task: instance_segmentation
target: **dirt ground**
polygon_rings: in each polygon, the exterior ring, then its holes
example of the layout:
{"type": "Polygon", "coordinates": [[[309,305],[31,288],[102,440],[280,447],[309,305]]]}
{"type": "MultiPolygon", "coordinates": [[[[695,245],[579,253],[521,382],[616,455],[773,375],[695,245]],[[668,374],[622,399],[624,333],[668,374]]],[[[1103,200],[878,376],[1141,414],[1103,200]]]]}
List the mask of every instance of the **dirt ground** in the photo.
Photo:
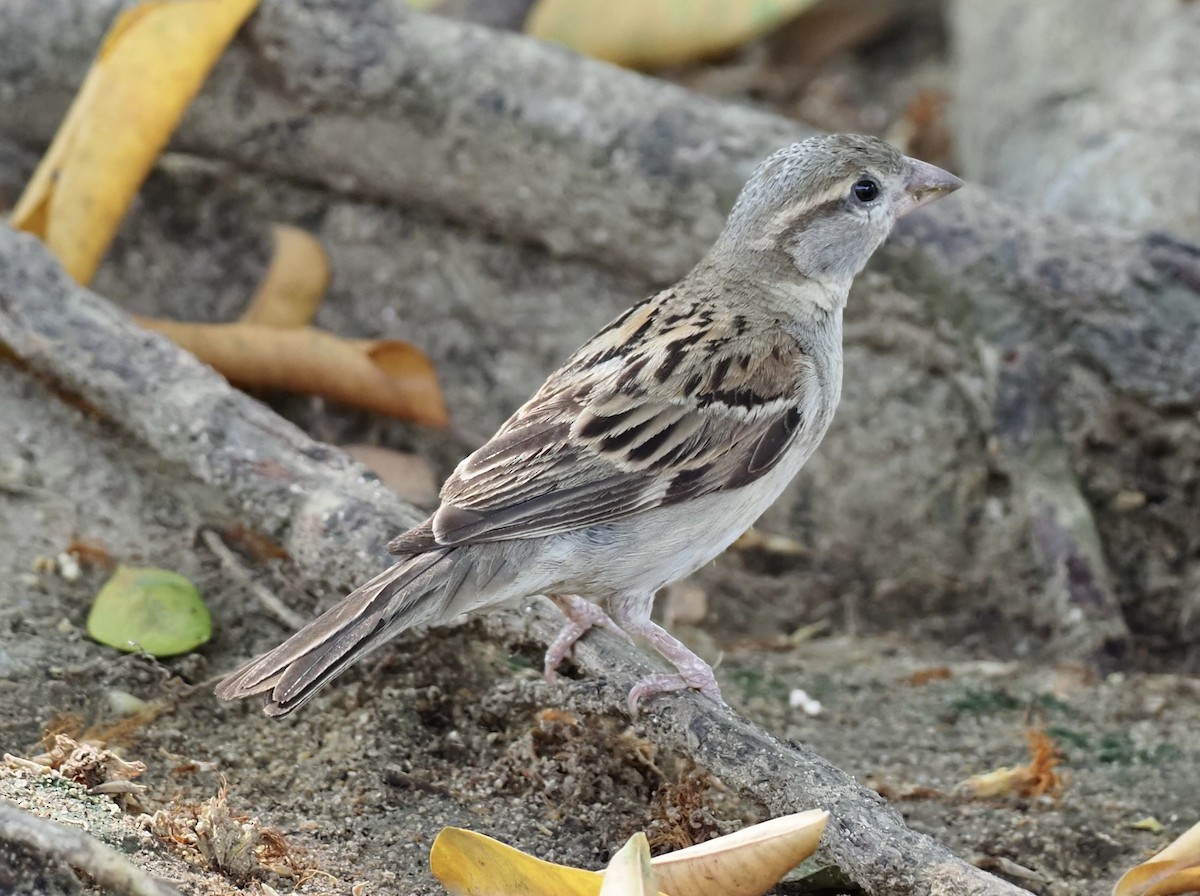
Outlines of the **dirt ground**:
{"type": "MultiPolygon", "coordinates": [[[[549,686],[540,679],[540,645],[510,651],[486,640],[478,624],[405,635],[284,722],[269,722],[253,705],[221,705],[210,692],[214,678],[284,637],[287,629],[256,603],[242,573],[231,571],[205,547],[199,532],[237,523],[227,506],[106,423],[62,402],[34,378],[8,367],[0,382],[0,675],[0,749],[21,758],[37,755],[46,729],[103,735],[124,758],[146,763],[139,792],[105,797],[13,761],[0,767],[0,798],[87,830],[188,893],[299,892],[311,894],[440,894],[427,866],[432,838],[447,824],[479,830],[547,859],[596,869],[636,830],[648,830],[657,844],[731,830],[762,813],[680,758],[657,750],[625,715],[575,715],[570,694],[590,688],[586,676],[549,686]],[[83,635],[89,603],[108,572],[86,563],[76,577],[55,560],[75,537],[95,541],[120,562],[171,568],[197,582],[216,621],[214,640],[192,655],[169,661],[117,655],[83,635]],[[169,837],[170,818],[187,820],[224,790],[229,812],[283,835],[267,866],[248,874],[222,870],[184,837],[169,837]],[[145,702],[142,716],[117,728],[131,696],[145,702]]],[[[698,651],[716,661],[724,695],[736,709],[782,737],[803,742],[896,803],[912,827],[1036,894],[1105,894],[1121,874],[1195,822],[1200,745],[1200,680],[1128,671],[1097,678],[1079,667],[1034,664],[1016,652],[994,657],[986,630],[959,644],[945,638],[943,621],[895,608],[896,626],[862,629],[852,599],[806,602],[798,582],[818,582],[809,558],[729,553],[695,578],[710,604],[702,621],[679,632],[698,651]],[[1029,761],[1028,731],[1043,730],[1061,753],[1062,791],[1036,797],[967,798],[957,787],[970,776],[1029,761]],[[816,620],[804,637],[783,638],[816,620]]],[[[677,78],[717,93],[752,94],[830,128],[883,131],[915,84],[938,84],[939,48],[919,28],[865,65],[850,52],[830,61],[799,90],[748,77],[749,63],[678,73],[677,78]]],[[[226,242],[215,259],[147,261],[138,254],[139,229],[186,227],[202,242],[226,224],[150,202],[115,251],[108,282],[126,284],[147,264],[138,301],[183,302],[167,295],[172,278],[207,265],[224,269],[220,284],[256,276],[226,242]]],[[[576,339],[550,325],[533,344],[491,352],[492,367],[449,384],[450,397],[474,408],[496,405],[464,423],[469,431],[487,432],[576,339]]],[[[0,855],[16,893],[99,892],[93,885],[14,850],[0,855]]],[[[277,405],[322,438],[369,440],[396,429],[290,399],[277,405]]],[[[432,338],[431,354],[467,369],[474,321],[465,311],[432,338]]],[[[251,574],[304,613],[318,601],[289,585],[286,567],[249,565],[251,574]]],[[[399,440],[429,455],[443,474],[464,444],[406,431],[399,440]]],[[[852,892],[827,876],[781,883],[778,893],[852,892]]],[[[566,291],[561,301],[580,310],[572,326],[589,332],[616,309],[582,306],[566,291]]],[[[280,202],[301,222],[315,201],[299,189],[280,202]]],[[[381,252],[378,231],[362,234],[362,253],[381,252]]],[[[233,299],[209,296],[206,307],[219,311],[233,299]]]]}

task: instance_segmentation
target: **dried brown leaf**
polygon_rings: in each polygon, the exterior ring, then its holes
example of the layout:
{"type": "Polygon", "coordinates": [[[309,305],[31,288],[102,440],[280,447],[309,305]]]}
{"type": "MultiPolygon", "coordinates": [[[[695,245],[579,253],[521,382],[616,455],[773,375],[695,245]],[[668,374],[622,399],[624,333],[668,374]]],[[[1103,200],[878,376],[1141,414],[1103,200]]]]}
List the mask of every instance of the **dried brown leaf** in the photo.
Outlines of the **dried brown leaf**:
{"type": "Polygon", "coordinates": [[[328,286],[330,269],[326,255],[319,241],[307,231],[287,225],[274,225],[273,232],[274,249],[270,266],[249,304],[238,320],[242,322],[285,329],[307,326],[314,317],[328,286]]]}
{"type": "Polygon", "coordinates": [[[285,329],[245,323],[215,324],[184,323],[150,318],[139,318],[140,325],[162,333],[219,371],[234,384],[249,388],[287,391],[317,395],[349,405],[438,428],[446,427],[449,421],[435,371],[427,356],[413,345],[397,341],[349,341],[312,327],[285,329]]]}

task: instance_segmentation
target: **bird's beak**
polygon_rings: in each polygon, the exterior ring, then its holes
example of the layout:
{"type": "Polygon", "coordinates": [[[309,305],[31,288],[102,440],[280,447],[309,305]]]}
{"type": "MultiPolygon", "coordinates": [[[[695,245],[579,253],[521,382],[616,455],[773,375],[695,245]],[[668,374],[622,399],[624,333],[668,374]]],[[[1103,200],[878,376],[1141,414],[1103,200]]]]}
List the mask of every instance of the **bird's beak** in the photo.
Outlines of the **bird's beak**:
{"type": "Polygon", "coordinates": [[[906,178],[906,186],[905,195],[901,200],[898,216],[901,216],[963,186],[962,180],[946,171],[933,165],[916,159],[908,158],[909,173],[906,178]]]}

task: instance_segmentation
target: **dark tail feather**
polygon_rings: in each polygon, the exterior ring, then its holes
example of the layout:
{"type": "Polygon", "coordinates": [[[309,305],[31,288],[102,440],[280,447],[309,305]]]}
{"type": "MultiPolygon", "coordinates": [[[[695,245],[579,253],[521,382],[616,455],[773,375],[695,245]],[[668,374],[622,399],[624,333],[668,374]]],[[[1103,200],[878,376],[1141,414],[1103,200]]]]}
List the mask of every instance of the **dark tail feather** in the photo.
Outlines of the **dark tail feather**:
{"type": "Polygon", "coordinates": [[[215,689],[220,699],[231,700],[265,693],[264,711],[271,716],[284,716],[304,704],[341,672],[400,631],[431,619],[443,601],[421,601],[433,591],[445,589],[447,572],[455,565],[449,555],[457,551],[449,549],[420,554],[399,563],[370,580],[281,645],[230,674],[215,689]]]}

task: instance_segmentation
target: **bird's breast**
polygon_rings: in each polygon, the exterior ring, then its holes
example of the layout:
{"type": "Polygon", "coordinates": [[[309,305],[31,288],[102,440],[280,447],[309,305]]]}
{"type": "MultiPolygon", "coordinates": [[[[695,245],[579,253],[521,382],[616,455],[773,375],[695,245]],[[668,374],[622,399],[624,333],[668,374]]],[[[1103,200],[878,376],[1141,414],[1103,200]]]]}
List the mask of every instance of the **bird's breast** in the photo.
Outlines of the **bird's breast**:
{"type": "Polygon", "coordinates": [[[547,549],[556,557],[561,576],[560,590],[595,599],[605,599],[616,594],[655,592],[665,585],[684,578],[714,559],[758,519],[776,499],[810,456],[824,430],[799,441],[772,470],[748,485],[653,509],[617,521],[555,536],[556,543],[547,549]]]}

